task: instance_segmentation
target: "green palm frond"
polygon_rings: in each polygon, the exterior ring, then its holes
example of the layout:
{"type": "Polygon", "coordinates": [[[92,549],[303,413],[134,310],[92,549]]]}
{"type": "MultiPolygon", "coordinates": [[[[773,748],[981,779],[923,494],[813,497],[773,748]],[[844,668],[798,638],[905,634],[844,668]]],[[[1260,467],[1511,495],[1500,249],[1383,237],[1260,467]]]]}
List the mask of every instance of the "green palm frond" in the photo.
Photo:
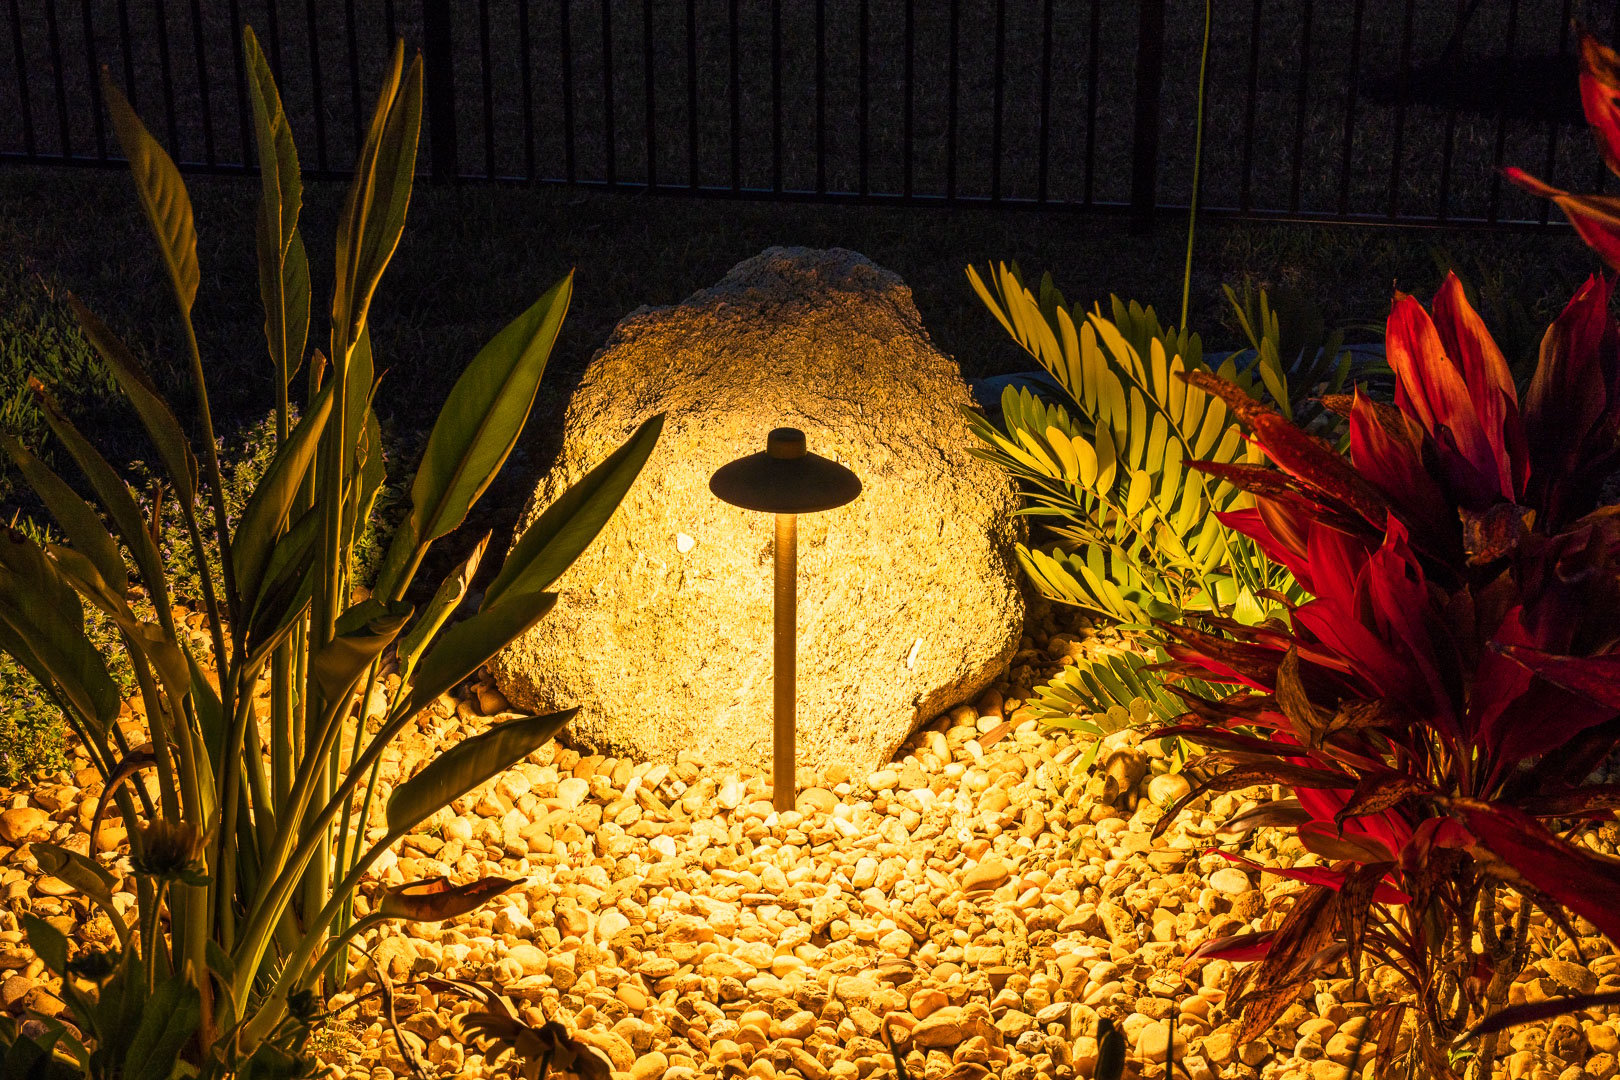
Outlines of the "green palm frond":
{"type": "MultiPolygon", "coordinates": [[[[1081,658],[1035,689],[1035,698],[1027,703],[1037,720],[1047,727],[1061,729],[1095,739],[1078,765],[1088,770],[1095,760],[1104,737],[1128,727],[1144,728],[1166,724],[1187,711],[1186,703],[1167,688],[1165,681],[1152,667],[1170,660],[1162,648],[1155,647],[1154,655],[1112,649],[1092,658],[1081,658]]],[[[1235,687],[1182,677],[1176,684],[1190,692],[1212,700],[1227,696],[1235,687]]]]}
{"type": "MultiPolygon", "coordinates": [[[[1259,451],[1250,446],[1224,403],[1180,379],[1186,370],[1208,370],[1197,334],[1162,326],[1153,308],[1112,300],[1112,316],[1069,308],[1047,275],[1037,294],[1023,285],[1017,267],[1001,264],[985,280],[971,267],[967,273],[976,292],[1007,330],[1065,390],[1069,404],[1047,403],[1027,389],[1008,386],[1002,398],[1002,428],[971,411],[967,418],[982,444],[975,452],[1013,474],[1026,494],[1025,513],[1040,520],[1057,542],[1044,550],[1021,546],[1018,558],[1040,591],[1050,599],[1128,624],[1179,618],[1186,612],[1230,611],[1256,621],[1267,612],[1267,594],[1298,595],[1293,579],[1266,561],[1251,541],[1221,524],[1215,514],[1250,506],[1248,494],[1189,467],[1194,460],[1259,463],[1259,451]]],[[[1244,372],[1228,357],[1217,373],[1252,386],[1251,393],[1286,391],[1286,378],[1262,360],[1244,372]]]]}

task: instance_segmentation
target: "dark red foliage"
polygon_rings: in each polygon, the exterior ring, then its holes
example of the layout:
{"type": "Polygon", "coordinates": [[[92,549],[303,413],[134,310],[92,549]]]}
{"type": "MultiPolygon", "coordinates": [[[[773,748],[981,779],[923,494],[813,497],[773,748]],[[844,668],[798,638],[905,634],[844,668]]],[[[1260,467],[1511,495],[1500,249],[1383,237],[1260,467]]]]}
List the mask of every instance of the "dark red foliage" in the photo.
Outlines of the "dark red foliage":
{"type": "MultiPolygon", "coordinates": [[[[1397,383],[1393,405],[1356,395],[1333,406],[1349,416],[1349,460],[1210,373],[1190,373],[1187,380],[1227,402],[1275,467],[1196,465],[1251,492],[1255,505],[1221,518],[1291,571],[1314,598],[1293,609],[1289,620],[1248,627],[1222,618],[1161,629],[1179,671],[1249,687],[1248,697],[1190,704],[1173,731],[1214,750],[1189,768],[1196,793],[1264,782],[1289,786],[1298,804],[1285,815],[1317,866],[1270,869],[1307,886],[1274,932],[1227,946],[1246,955],[1266,950],[1244,987],[1246,1034],[1278,1014],[1328,940],[1345,943],[1353,967],[1365,952],[1405,974],[1420,1010],[1431,1008],[1441,968],[1474,949],[1472,923],[1485,883],[1496,879],[1546,909],[1582,915],[1620,943],[1620,865],[1559,837],[1561,828],[1620,804],[1620,790],[1582,782],[1620,743],[1620,510],[1597,507],[1600,480],[1620,466],[1620,332],[1609,313],[1610,283],[1596,276],[1582,286],[1544,336],[1537,369],[1521,402],[1502,355],[1454,277],[1449,276],[1429,307],[1397,292],[1386,329],[1386,353],[1397,383]]],[[[1588,37],[1583,40],[1583,99],[1610,167],[1620,161],[1620,58],[1588,37]]],[[[1610,264],[1620,268],[1620,203],[1552,193],[1610,264]]],[[[1477,1021],[1498,955],[1478,954],[1453,976],[1477,1021]]],[[[1456,1034],[1458,1019],[1430,1013],[1426,1031],[1456,1034]]],[[[1447,1072],[1443,1054],[1427,1063],[1447,1072]]]]}

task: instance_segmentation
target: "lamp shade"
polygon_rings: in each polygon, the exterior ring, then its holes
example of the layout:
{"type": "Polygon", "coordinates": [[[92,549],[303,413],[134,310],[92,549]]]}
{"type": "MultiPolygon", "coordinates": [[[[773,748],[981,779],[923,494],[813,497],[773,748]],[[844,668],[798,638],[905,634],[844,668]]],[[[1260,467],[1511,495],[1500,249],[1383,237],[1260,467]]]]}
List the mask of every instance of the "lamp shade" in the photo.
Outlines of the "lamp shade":
{"type": "Polygon", "coordinates": [[[840,464],[807,451],[804,432],[791,428],[777,428],[768,433],[766,450],[728,463],[716,471],[710,481],[711,492],[723,501],[746,509],[777,514],[801,514],[828,510],[847,504],[860,494],[863,486],[855,474],[840,464]]]}

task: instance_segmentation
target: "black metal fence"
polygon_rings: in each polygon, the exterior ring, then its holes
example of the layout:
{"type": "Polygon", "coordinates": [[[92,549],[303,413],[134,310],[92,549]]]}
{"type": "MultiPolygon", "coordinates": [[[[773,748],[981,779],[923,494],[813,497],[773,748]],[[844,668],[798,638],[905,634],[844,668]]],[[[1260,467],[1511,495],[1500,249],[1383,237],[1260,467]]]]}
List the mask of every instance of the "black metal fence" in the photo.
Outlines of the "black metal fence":
{"type": "MultiPolygon", "coordinates": [[[[389,47],[398,36],[424,50],[427,101],[422,168],[436,179],[510,180],[741,197],[1131,209],[1145,223],[1156,208],[1185,206],[1190,184],[1203,4],[1194,0],[465,0],[6,0],[10,48],[0,41],[0,161],[100,165],[116,162],[95,75],[105,65],[184,168],[229,172],[254,169],[251,118],[239,46],[243,25],[254,26],[276,72],[308,172],[339,177],[353,161],[389,47]]],[[[1586,0],[1218,0],[1210,41],[1202,204],[1218,214],[1391,223],[1517,224],[1548,221],[1548,206],[1503,184],[1499,167],[1517,163],[1551,181],[1591,190],[1604,176],[1579,115],[1571,24],[1577,16],[1609,36],[1620,26],[1620,2],[1586,0]]]]}

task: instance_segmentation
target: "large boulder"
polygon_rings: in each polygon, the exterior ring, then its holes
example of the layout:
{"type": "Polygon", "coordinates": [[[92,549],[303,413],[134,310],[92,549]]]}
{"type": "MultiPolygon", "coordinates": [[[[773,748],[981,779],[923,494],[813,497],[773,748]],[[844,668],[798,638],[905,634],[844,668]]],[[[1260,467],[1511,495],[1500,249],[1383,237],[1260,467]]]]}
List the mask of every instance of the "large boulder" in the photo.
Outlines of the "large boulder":
{"type": "Polygon", "coordinates": [[[797,759],[802,774],[840,764],[861,776],[886,761],[918,724],[977,694],[1003,671],[1021,635],[1024,607],[1017,582],[1015,494],[1005,474],[969,453],[975,442],[960,411],[971,399],[955,363],[931,344],[904,282],[854,251],[772,247],[674,308],[641,308],[625,318],[589,366],[567,412],[560,460],[542,479],[521,521],[525,525],[653,413],[668,412],[661,440],[624,502],[596,541],[558,583],[559,604],[539,625],[501,654],[494,667],[499,686],[513,703],[540,711],[578,705],[571,737],[604,752],[669,762],[685,749],[717,764],[769,767],[772,736],[772,517],[724,504],[709,491],[709,478],[721,464],[764,449],[766,433],[779,425],[803,429],[811,451],[848,465],[863,480],[864,493],[843,508],[799,517],[797,759]]]}

